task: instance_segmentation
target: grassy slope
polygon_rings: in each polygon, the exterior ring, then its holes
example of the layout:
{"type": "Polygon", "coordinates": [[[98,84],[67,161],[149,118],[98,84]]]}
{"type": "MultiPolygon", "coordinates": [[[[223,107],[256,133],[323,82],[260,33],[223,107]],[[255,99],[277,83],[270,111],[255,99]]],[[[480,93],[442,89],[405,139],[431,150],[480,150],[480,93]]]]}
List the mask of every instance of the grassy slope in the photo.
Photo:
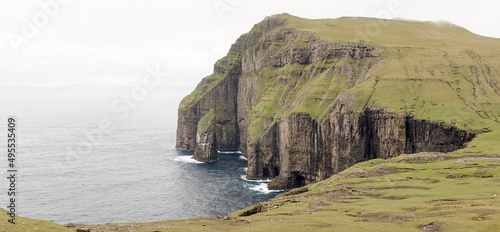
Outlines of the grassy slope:
{"type": "Polygon", "coordinates": [[[344,66],[353,67],[352,59],[348,58],[334,59],[315,62],[309,65],[293,65],[289,64],[280,68],[275,68],[269,67],[257,73],[259,81],[259,85],[257,95],[257,105],[252,109],[251,120],[250,133],[253,139],[258,139],[266,129],[286,115],[292,112],[307,112],[315,118],[323,118],[325,114],[330,111],[330,106],[334,103],[335,99],[339,94],[348,89],[345,75],[328,75],[335,69],[334,66],[344,66]],[[322,73],[315,72],[315,69],[321,67],[326,68],[322,73]]]}
{"type": "Polygon", "coordinates": [[[15,225],[8,222],[10,218],[7,213],[4,209],[0,208],[0,232],[14,232],[37,231],[41,232],[48,231],[70,231],[69,229],[63,226],[49,221],[39,220],[16,216],[15,225]]]}
{"type": "Polygon", "coordinates": [[[197,86],[194,91],[185,97],[183,99],[180,104],[180,108],[182,109],[187,108],[192,106],[199,100],[211,89],[217,85],[224,77],[225,76],[217,73],[208,76],[204,78],[203,79],[197,86]]]}
{"type": "Polygon", "coordinates": [[[370,79],[346,92],[356,98],[358,111],[367,106],[386,108],[390,111],[411,114],[419,118],[441,122],[461,128],[481,132],[490,132],[479,135],[463,152],[495,154],[500,153],[500,128],[500,55],[500,40],[476,35],[463,28],[446,23],[395,21],[364,18],[349,18],[314,20],[301,19],[293,16],[283,15],[289,22],[288,26],[301,30],[310,31],[323,39],[331,41],[356,41],[380,47],[385,56],[372,70],[370,79]],[[364,30],[368,24],[369,31],[364,30]]]}

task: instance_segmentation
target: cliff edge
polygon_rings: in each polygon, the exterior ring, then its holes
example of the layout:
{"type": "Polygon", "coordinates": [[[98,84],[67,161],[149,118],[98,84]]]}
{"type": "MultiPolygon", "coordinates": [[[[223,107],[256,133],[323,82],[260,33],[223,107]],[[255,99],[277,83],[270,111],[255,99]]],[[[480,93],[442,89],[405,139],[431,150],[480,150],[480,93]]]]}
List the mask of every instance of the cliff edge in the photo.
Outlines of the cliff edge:
{"type": "Polygon", "coordinates": [[[495,54],[500,47],[499,40],[476,35],[454,25],[364,18],[348,18],[317,20],[304,19],[285,14],[266,18],[237,40],[225,57],[216,62],[213,74],[203,79],[192,93],[184,98],[179,107],[176,147],[194,151],[195,159],[208,162],[217,160],[217,150],[241,150],[248,159],[247,178],[252,179],[272,179],[269,188],[290,189],[325,179],[359,162],[377,158],[387,158],[419,152],[448,152],[464,148],[469,141],[482,132],[494,131],[499,124],[500,91],[498,73],[500,64],[495,54]],[[367,24],[378,25],[376,34],[363,32],[367,24]]]}

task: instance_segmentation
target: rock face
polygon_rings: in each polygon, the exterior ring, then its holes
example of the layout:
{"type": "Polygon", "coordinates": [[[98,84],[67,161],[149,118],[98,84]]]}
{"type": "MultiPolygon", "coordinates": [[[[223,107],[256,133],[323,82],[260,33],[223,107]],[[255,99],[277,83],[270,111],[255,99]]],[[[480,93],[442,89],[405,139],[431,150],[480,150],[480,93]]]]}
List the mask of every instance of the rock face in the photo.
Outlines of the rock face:
{"type": "Polygon", "coordinates": [[[324,179],[349,167],[358,162],[376,158],[388,158],[397,156],[405,153],[408,154],[426,151],[448,152],[463,148],[464,144],[472,139],[475,134],[435,122],[415,119],[410,116],[401,115],[380,110],[372,110],[368,109],[362,112],[345,111],[341,109],[333,111],[327,119],[320,123],[305,113],[292,114],[282,120],[266,135],[269,142],[260,144],[253,150],[248,152],[249,161],[248,176],[256,179],[275,177],[268,187],[278,189],[288,189],[298,187],[324,179]]]}
{"type": "Polygon", "coordinates": [[[202,161],[213,161],[217,159],[217,150],[241,150],[248,159],[247,177],[251,179],[262,179],[273,178],[269,188],[290,189],[324,179],[361,161],[376,158],[387,158],[409,153],[428,151],[447,152],[462,148],[476,135],[445,124],[415,118],[406,114],[389,112],[381,108],[364,106],[361,110],[352,106],[354,101],[347,96],[346,91],[370,79],[372,67],[385,57],[376,47],[367,45],[324,41],[309,33],[286,27],[287,21],[279,17],[271,17],[258,24],[248,33],[241,36],[231,48],[228,55],[214,64],[214,74],[204,79],[191,94],[183,100],[179,109],[176,147],[195,151],[195,159],[202,161]]]}

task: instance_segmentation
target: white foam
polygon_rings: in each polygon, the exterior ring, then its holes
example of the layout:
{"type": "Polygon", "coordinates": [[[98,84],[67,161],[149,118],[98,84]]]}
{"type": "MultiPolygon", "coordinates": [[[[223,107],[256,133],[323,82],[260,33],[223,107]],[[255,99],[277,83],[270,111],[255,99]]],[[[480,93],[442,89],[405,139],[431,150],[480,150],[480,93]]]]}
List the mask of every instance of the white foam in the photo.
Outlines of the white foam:
{"type": "Polygon", "coordinates": [[[242,175],[241,178],[242,179],[249,182],[265,183],[269,183],[271,181],[270,179],[262,180],[255,180],[247,179],[246,175],[242,175]]]}
{"type": "Polygon", "coordinates": [[[267,194],[273,192],[279,192],[283,190],[269,190],[268,188],[268,184],[266,183],[262,183],[260,184],[249,188],[250,190],[257,191],[261,193],[267,194]]]}
{"type": "Polygon", "coordinates": [[[218,153],[225,154],[231,154],[233,153],[242,154],[242,152],[237,150],[226,150],[222,151],[218,150],[218,153]]]}
{"type": "Polygon", "coordinates": [[[193,158],[193,156],[178,156],[172,159],[175,161],[177,161],[187,163],[194,163],[199,164],[204,162],[202,162],[198,161],[193,158]]]}
{"type": "Polygon", "coordinates": [[[242,155],[240,155],[239,158],[243,160],[249,160],[247,158],[242,155]]]}

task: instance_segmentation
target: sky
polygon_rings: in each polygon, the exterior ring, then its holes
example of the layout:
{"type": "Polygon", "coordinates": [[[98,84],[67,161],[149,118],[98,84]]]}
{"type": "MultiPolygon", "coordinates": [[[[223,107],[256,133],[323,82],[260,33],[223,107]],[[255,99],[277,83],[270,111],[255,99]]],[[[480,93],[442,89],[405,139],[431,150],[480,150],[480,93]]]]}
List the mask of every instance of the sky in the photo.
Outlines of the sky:
{"type": "Polygon", "coordinates": [[[347,16],[389,18],[399,18],[429,21],[444,20],[463,27],[473,32],[484,36],[500,38],[500,13],[500,1],[477,0],[473,1],[431,0],[412,1],[406,0],[312,0],[304,1],[282,0],[79,0],[1,0],[0,5],[0,88],[27,87],[80,87],[84,88],[107,87],[133,87],[143,84],[146,76],[161,73],[162,81],[157,83],[163,88],[192,90],[202,78],[212,73],[214,63],[225,55],[231,46],[240,35],[249,31],[253,25],[261,21],[267,16],[286,12],[304,18],[335,18],[347,16]]]}

